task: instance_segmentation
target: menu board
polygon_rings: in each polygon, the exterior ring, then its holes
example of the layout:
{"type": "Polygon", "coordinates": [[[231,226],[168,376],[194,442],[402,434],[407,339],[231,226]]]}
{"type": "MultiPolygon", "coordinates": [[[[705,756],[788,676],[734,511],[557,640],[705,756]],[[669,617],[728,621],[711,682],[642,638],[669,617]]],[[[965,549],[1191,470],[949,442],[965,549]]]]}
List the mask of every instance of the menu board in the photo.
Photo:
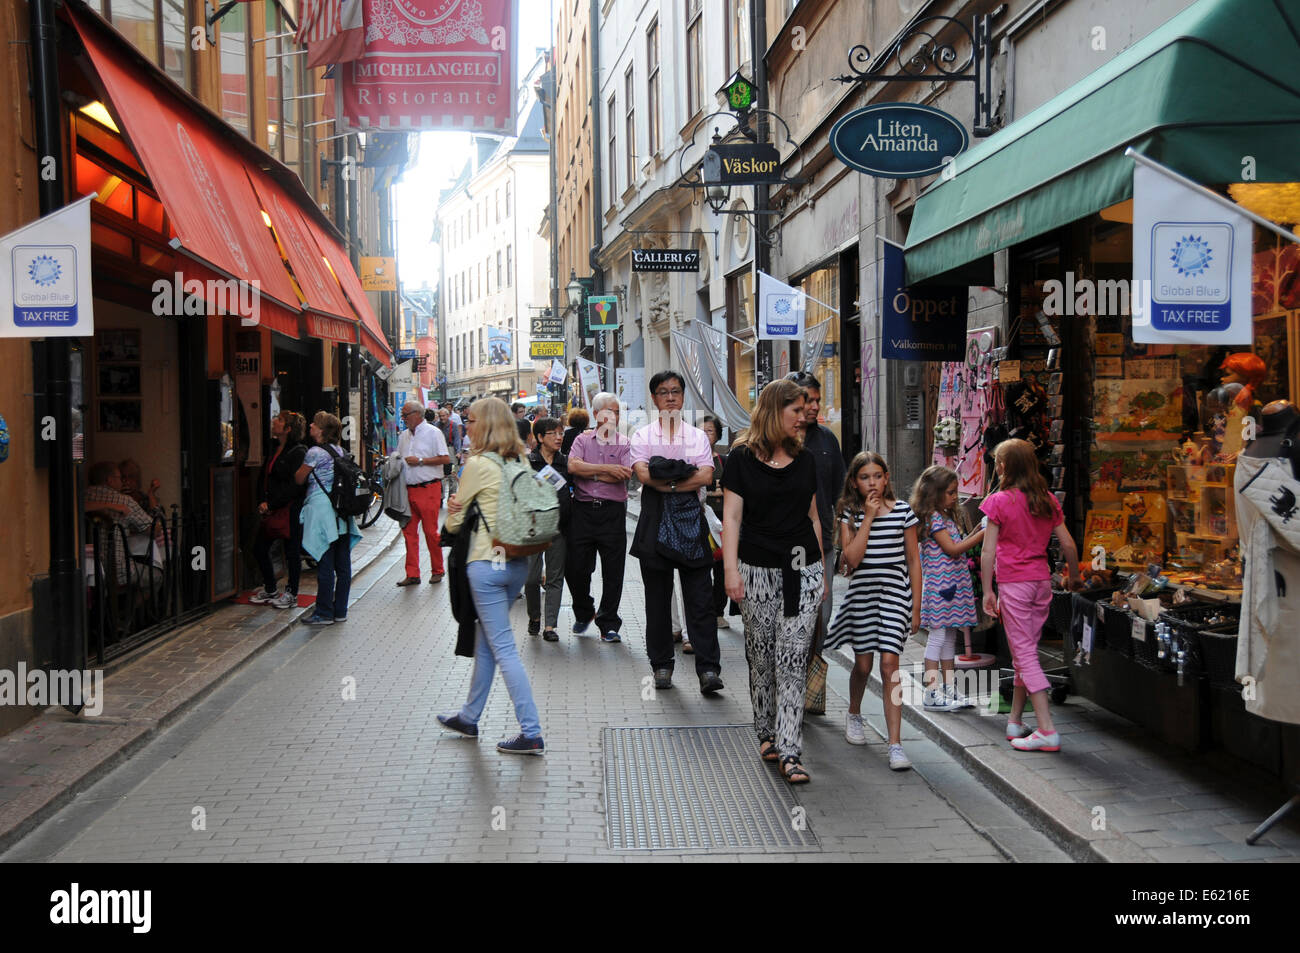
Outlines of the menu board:
{"type": "Polygon", "coordinates": [[[231,467],[212,467],[210,481],[210,536],[209,561],[211,600],[216,601],[237,594],[236,555],[235,469],[231,467]]]}

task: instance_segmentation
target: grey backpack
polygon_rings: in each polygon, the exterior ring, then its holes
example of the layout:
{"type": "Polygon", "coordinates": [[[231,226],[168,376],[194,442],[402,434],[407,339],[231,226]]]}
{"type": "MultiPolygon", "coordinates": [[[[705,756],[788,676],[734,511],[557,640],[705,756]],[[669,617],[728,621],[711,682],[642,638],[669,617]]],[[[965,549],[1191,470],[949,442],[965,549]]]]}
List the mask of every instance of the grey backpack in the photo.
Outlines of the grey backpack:
{"type": "Polygon", "coordinates": [[[481,455],[502,467],[502,478],[498,495],[495,525],[490,527],[484,518],[484,527],[492,535],[493,547],[499,547],[510,560],[544,551],[559,534],[560,504],[555,488],[541,478],[524,459],[506,460],[496,453],[486,452],[481,455]]]}

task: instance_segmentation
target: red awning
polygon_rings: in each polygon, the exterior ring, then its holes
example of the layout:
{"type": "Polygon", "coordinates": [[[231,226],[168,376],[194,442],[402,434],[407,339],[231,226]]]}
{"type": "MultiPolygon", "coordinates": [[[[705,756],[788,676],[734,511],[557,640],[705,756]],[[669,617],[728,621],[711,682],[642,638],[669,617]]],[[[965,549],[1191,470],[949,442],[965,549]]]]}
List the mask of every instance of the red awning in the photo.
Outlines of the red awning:
{"type": "MultiPolygon", "coordinates": [[[[172,245],[183,254],[182,271],[206,283],[213,275],[255,283],[259,291],[260,323],[291,337],[298,337],[298,298],[273,239],[262,218],[259,201],[239,153],[226,141],[216,124],[163,86],[149,86],[144,75],[115,46],[122,43],[101,22],[69,6],[68,11],[130,144],[146,170],[178,234],[172,245]],[[191,269],[186,259],[200,266],[191,269]]],[[[209,304],[218,304],[208,295],[209,304]]]]}
{"type": "Polygon", "coordinates": [[[340,245],[335,242],[315,223],[307,219],[306,223],[356,313],[361,317],[360,344],[385,364],[391,366],[393,354],[385,342],[383,331],[350,260],[340,245]]]}

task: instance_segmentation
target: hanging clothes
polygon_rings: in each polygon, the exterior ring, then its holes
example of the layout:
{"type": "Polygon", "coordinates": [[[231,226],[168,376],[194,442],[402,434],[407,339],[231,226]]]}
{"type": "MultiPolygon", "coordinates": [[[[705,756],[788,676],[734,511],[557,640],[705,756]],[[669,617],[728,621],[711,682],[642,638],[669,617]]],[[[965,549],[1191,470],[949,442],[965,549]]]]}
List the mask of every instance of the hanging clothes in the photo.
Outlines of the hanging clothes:
{"type": "Polygon", "coordinates": [[[1239,627],[1235,678],[1244,684],[1253,679],[1253,692],[1246,692],[1246,710],[1274,721],[1300,724],[1300,694],[1295,687],[1300,681],[1300,483],[1294,478],[1289,461],[1275,457],[1261,458],[1238,455],[1235,477],[1235,498],[1243,568],[1242,608],[1239,627]]]}

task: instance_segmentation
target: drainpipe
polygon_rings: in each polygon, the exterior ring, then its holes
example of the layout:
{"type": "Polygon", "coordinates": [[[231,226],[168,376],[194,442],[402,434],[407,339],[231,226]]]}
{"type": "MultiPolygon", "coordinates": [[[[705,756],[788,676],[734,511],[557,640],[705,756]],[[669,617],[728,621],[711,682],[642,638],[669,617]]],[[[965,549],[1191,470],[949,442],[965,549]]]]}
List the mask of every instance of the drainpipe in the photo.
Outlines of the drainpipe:
{"type": "MultiPolygon", "coordinates": [[[[757,105],[764,109],[769,108],[765,57],[766,45],[766,0],[751,0],[751,21],[753,25],[753,66],[757,105]]],[[[760,284],[759,271],[770,272],[770,247],[765,238],[768,215],[754,214],[755,245],[753,286],[755,330],[760,319],[760,284]]],[[[755,386],[756,396],[771,378],[773,366],[773,342],[756,340],[755,345],[758,365],[755,386]]],[[[769,208],[770,187],[759,183],[754,188],[755,211],[769,208]]],[[[757,115],[757,142],[762,144],[768,141],[768,123],[765,112],[757,115]]]]}
{"type": "MultiPolygon", "coordinates": [[[[69,371],[69,347],[67,337],[53,337],[46,339],[46,411],[55,421],[55,439],[51,442],[48,469],[49,567],[49,609],[55,637],[54,668],[84,669],[86,660],[86,640],[78,607],[84,605],[84,582],[76,555],[77,537],[69,371]]],[[[37,157],[55,157],[55,177],[37,176],[40,215],[45,216],[63,206],[63,156],[57,56],[57,39],[53,0],[33,0],[29,3],[32,82],[37,157]]],[[[48,624],[35,618],[35,625],[48,624]]]]}
{"type": "MultiPolygon", "coordinates": [[[[590,0],[590,21],[588,35],[591,46],[591,101],[593,160],[593,245],[589,253],[589,265],[592,270],[593,294],[599,295],[604,293],[604,274],[599,264],[599,254],[603,247],[603,175],[602,160],[600,64],[598,27],[602,0],[590,0]]],[[[604,358],[607,352],[605,332],[598,332],[594,357],[598,355],[603,359],[596,362],[603,367],[605,363],[604,358]]],[[[605,389],[613,391],[613,381],[609,380],[605,389]]]]}
{"type": "MultiPolygon", "coordinates": [[[[555,49],[553,45],[550,61],[550,71],[549,100],[550,104],[549,171],[551,241],[550,245],[551,317],[560,317],[560,302],[558,252],[558,188],[557,143],[558,115],[557,109],[558,91],[558,76],[555,49]]],[[[553,393],[550,398],[550,413],[555,416],[556,404],[553,393]]],[[[552,23],[554,22],[552,2],[552,23]]],[[[519,198],[516,189],[516,203],[519,198]]]]}

